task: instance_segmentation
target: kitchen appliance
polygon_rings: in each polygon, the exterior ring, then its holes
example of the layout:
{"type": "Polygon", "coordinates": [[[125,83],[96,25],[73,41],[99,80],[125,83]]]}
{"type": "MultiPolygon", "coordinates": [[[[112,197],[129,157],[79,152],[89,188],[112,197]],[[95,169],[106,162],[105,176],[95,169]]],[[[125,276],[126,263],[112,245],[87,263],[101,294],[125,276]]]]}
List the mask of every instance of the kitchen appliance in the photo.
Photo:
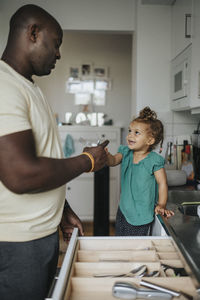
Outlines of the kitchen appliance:
{"type": "Polygon", "coordinates": [[[178,206],[179,211],[185,215],[194,216],[199,216],[200,218],[200,202],[185,202],[181,203],[179,207],[178,206]]]}
{"type": "Polygon", "coordinates": [[[171,65],[171,97],[172,101],[171,102],[172,110],[190,109],[189,104],[190,83],[191,65],[191,45],[189,45],[186,49],[173,59],[171,65]]]}
{"type": "Polygon", "coordinates": [[[185,185],[187,181],[187,177],[185,171],[181,170],[168,170],[166,169],[167,182],[168,186],[180,186],[185,185]]]}

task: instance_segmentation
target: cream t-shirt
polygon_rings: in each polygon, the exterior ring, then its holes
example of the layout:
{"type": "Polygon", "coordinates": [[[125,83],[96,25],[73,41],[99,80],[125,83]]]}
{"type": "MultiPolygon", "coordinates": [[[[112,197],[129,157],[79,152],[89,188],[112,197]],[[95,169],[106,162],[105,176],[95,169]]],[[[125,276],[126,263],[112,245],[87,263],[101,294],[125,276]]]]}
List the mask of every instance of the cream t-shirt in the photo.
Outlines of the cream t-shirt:
{"type": "MultiPolygon", "coordinates": [[[[32,83],[26,79],[0,59],[0,136],[30,129],[32,129],[36,146],[37,155],[42,157],[62,158],[63,154],[55,119],[49,105],[38,86],[34,83],[32,83]]],[[[27,194],[19,195],[14,193],[9,190],[0,181],[0,241],[27,241],[44,237],[55,232],[60,222],[62,214],[65,197],[65,185],[47,192],[32,194],[27,194]]]]}

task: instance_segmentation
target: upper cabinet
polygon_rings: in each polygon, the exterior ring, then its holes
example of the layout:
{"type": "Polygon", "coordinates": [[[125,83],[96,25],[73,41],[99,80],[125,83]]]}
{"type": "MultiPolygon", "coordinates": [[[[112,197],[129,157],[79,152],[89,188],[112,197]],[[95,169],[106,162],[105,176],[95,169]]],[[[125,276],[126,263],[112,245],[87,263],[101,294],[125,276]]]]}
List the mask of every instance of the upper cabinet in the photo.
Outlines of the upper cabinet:
{"type": "Polygon", "coordinates": [[[171,85],[171,109],[176,111],[185,110],[189,110],[193,113],[200,113],[200,0],[176,0],[172,8],[172,40],[171,85]]]}
{"type": "Polygon", "coordinates": [[[200,1],[198,0],[193,0],[193,14],[192,21],[193,25],[192,36],[192,56],[191,77],[191,82],[190,101],[191,113],[195,114],[196,113],[200,114],[200,1]]]}
{"type": "Polygon", "coordinates": [[[172,59],[174,58],[180,53],[191,43],[192,25],[192,14],[193,0],[176,0],[173,6],[172,7],[172,59]]]}

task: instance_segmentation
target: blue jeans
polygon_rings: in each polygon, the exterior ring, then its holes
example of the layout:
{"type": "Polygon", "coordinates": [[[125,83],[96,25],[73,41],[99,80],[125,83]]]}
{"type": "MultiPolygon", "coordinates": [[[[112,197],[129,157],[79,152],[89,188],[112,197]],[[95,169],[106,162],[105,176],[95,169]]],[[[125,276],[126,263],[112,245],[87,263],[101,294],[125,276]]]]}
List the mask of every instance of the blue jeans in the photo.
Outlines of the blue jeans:
{"type": "Polygon", "coordinates": [[[0,300],[44,300],[47,295],[56,272],[59,252],[59,237],[58,232],[55,233],[43,238],[26,242],[0,242],[0,300]]]}

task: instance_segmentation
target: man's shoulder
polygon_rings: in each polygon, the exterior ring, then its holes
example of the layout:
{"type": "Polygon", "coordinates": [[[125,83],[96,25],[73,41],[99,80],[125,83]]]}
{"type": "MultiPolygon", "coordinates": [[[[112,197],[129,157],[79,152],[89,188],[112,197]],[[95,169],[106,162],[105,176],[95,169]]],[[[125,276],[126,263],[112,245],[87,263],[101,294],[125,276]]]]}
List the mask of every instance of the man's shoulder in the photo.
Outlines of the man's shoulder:
{"type": "Polygon", "coordinates": [[[9,88],[12,89],[16,89],[17,85],[17,80],[15,80],[15,78],[11,75],[13,74],[11,74],[4,69],[6,68],[1,68],[1,63],[0,65],[0,82],[1,90],[5,90],[9,88]]]}
{"type": "Polygon", "coordinates": [[[11,96],[16,99],[17,98],[27,98],[27,94],[29,89],[27,89],[25,84],[24,83],[20,78],[21,77],[19,74],[19,79],[16,75],[15,77],[12,73],[6,71],[5,68],[1,68],[1,61],[0,64],[0,94],[2,98],[2,100],[3,102],[5,97],[9,97],[10,98],[11,96]]]}

